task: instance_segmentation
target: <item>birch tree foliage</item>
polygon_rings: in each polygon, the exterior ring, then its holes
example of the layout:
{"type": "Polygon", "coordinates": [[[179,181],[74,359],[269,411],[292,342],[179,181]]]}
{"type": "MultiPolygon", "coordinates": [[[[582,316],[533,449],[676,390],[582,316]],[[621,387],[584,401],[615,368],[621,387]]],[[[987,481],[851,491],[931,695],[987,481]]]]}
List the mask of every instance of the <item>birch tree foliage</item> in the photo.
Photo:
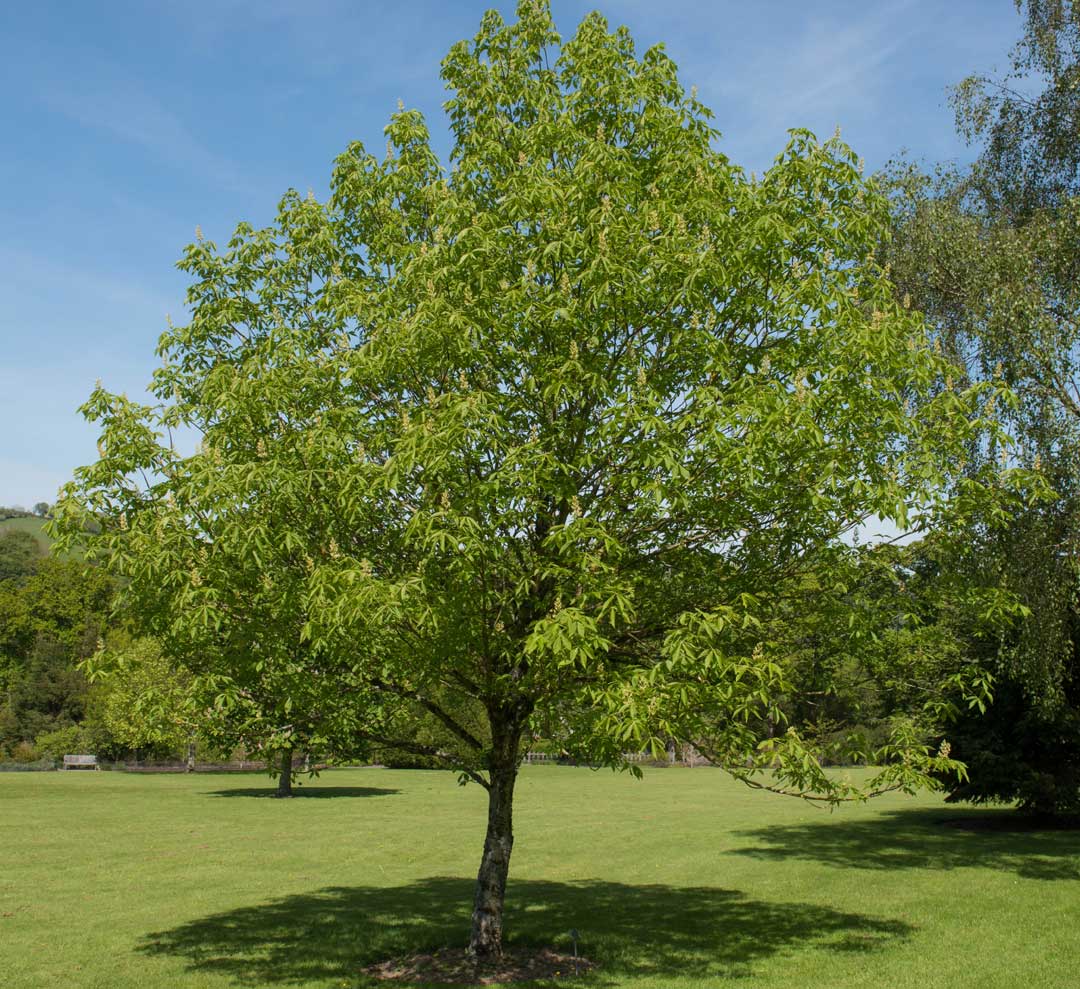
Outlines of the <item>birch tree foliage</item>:
{"type": "Polygon", "coordinates": [[[959,131],[969,143],[981,145],[974,176],[981,197],[1017,225],[1046,209],[1063,205],[1080,191],[1080,6],[1073,0],[1013,0],[1023,24],[1022,35],[1010,53],[1009,68],[1004,74],[972,75],[954,88],[952,99],[959,131]]]}
{"type": "Polygon", "coordinates": [[[1034,697],[1060,702],[1062,665],[1073,662],[1069,612],[1076,582],[1076,509],[1080,464],[1077,455],[1080,421],[1080,192],[1076,135],[1080,120],[1080,9],[1068,0],[1024,0],[1016,4],[1024,19],[1023,35],[1013,50],[1011,71],[1004,78],[970,77],[953,93],[959,129],[981,152],[970,170],[942,169],[933,177],[900,163],[889,172],[894,212],[894,232],[887,250],[896,282],[911,294],[967,381],[1004,380],[1018,400],[995,412],[1017,442],[1006,451],[989,445],[978,453],[984,457],[1004,456],[1042,472],[1044,497],[1038,509],[1013,513],[1003,531],[972,534],[968,546],[982,542],[980,570],[1001,575],[1039,616],[1023,628],[1023,643],[1010,665],[1034,697]]]}
{"type": "Polygon", "coordinates": [[[910,293],[968,382],[1003,380],[1018,399],[995,413],[1016,442],[1005,451],[991,442],[975,452],[975,460],[1002,456],[1042,474],[1040,504],[1016,507],[1002,527],[975,515],[951,568],[974,585],[994,582],[1028,608],[1032,619],[1012,628],[992,657],[1002,703],[985,718],[969,719],[953,733],[963,758],[974,768],[969,782],[953,792],[954,798],[1013,801],[1047,814],[1073,812],[1079,804],[1080,677],[1076,649],[1080,474],[1077,441],[1080,436],[1080,149],[1080,7],[1068,0],[1017,0],[1024,26],[1006,77],[971,77],[954,94],[959,129],[980,151],[971,169],[942,168],[933,177],[903,163],[890,170],[895,228],[887,252],[897,284],[910,293]]]}
{"type": "MultiPolygon", "coordinates": [[[[262,614],[270,641],[280,592],[301,624],[303,649],[289,652],[297,674],[369,695],[436,719],[455,741],[447,759],[487,787],[499,762],[546,724],[567,721],[600,760],[709,728],[726,758],[753,757],[759,739],[745,729],[783,689],[783,669],[754,638],[758,610],[782,581],[829,562],[827,547],[871,515],[925,525],[951,489],[948,467],[987,425],[927,341],[921,318],[898,300],[872,249],[888,222],[887,205],[845,144],[798,131],[763,176],[749,176],[719,152],[709,110],[684,90],[661,46],[637,56],[630,34],[593,14],[562,44],[545,5],[524,2],[513,25],[488,12],[474,41],[455,46],[443,63],[454,150],[440,162],[420,113],[401,107],[388,124],[385,155],[354,142],[336,161],[329,201],[288,193],[272,227],[241,226],[223,247],[199,237],[179,264],[191,277],[189,321],[163,334],[151,405],[96,389],[83,411],[102,428],[101,459],[79,470],[56,509],[58,531],[80,532],[88,513],[103,524],[89,551],[125,578],[130,606],[162,614],[180,637],[226,638],[239,605],[262,614]],[[202,431],[200,451],[181,456],[166,437],[181,424],[202,431]],[[299,578],[276,591],[279,569],[299,578]]],[[[794,734],[768,744],[797,787],[821,786],[794,734]]],[[[917,737],[898,734],[900,772],[911,783],[943,764],[917,737]]]]}

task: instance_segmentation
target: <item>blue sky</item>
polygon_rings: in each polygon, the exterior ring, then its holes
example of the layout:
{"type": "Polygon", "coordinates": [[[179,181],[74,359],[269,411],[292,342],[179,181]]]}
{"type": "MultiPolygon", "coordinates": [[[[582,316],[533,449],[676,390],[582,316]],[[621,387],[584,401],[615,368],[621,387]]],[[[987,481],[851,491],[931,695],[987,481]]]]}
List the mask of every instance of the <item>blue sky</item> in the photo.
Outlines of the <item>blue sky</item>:
{"type": "MultiPolygon", "coordinates": [[[[513,3],[431,0],[394,3],[341,0],[188,0],[184,4],[133,0],[43,0],[0,6],[0,133],[7,135],[0,166],[0,424],[0,506],[50,500],[74,467],[95,459],[95,433],[75,412],[98,377],[112,390],[140,395],[156,362],[153,350],[168,313],[182,319],[185,279],[173,266],[198,224],[210,238],[223,242],[237,221],[269,222],[281,193],[290,186],[324,195],[333,157],[353,138],[381,150],[382,128],[399,99],[424,111],[442,153],[448,149],[437,65],[451,44],[476,32],[482,10],[493,5],[512,17],[513,3]]],[[[748,169],[762,170],[784,143],[786,127],[806,126],[828,136],[839,123],[845,138],[875,169],[903,148],[926,160],[969,157],[953,130],[946,88],[968,73],[1004,66],[1021,25],[1012,0],[803,0],[611,0],[599,6],[612,24],[628,24],[641,48],[662,41],[701,100],[715,110],[725,152],[748,169]]],[[[596,3],[553,0],[556,22],[565,37],[596,3]]]]}

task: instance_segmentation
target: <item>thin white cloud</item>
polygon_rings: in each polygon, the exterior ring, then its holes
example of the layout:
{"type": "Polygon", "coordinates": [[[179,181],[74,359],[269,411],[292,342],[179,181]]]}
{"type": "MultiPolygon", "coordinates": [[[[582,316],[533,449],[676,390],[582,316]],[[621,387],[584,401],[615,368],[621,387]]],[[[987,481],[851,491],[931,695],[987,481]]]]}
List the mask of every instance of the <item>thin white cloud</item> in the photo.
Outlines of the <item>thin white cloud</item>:
{"type": "Polygon", "coordinates": [[[136,275],[80,267],[29,251],[0,245],[0,339],[8,334],[31,332],[31,328],[13,325],[20,317],[17,310],[29,297],[36,296],[47,303],[51,299],[62,305],[65,311],[73,307],[82,309],[83,313],[97,313],[114,310],[130,314],[158,316],[163,327],[166,313],[180,311],[180,302],[143,286],[136,275]]]}
{"type": "Polygon", "coordinates": [[[776,93],[782,99],[783,112],[826,108],[834,103],[838,93],[845,102],[871,99],[880,86],[878,69],[917,35],[928,29],[925,21],[907,16],[917,0],[881,5],[860,19],[842,25],[834,21],[815,21],[801,38],[792,60],[782,69],[776,93]]]}
{"type": "MultiPolygon", "coordinates": [[[[888,67],[921,35],[932,29],[932,18],[913,10],[921,0],[903,0],[895,3],[856,6],[842,5],[808,5],[800,12],[801,22],[773,35],[772,45],[726,51],[722,70],[716,64],[702,72],[699,53],[684,69],[702,82],[702,91],[712,95],[721,129],[757,159],[766,151],[774,154],[787,129],[802,126],[833,127],[874,111],[886,103],[894,81],[888,67]]],[[[761,8],[754,8],[753,20],[766,16],[761,8]]],[[[762,24],[745,25],[757,36],[762,24]]]]}
{"type": "Polygon", "coordinates": [[[96,129],[127,143],[143,148],[157,158],[184,171],[196,174],[216,185],[229,189],[244,189],[240,171],[231,161],[204,145],[177,114],[137,83],[110,77],[111,73],[104,70],[79,79],[58,75],[39,80],[36,90],[37,99],[48,108],[84,126],[96,129]]]}

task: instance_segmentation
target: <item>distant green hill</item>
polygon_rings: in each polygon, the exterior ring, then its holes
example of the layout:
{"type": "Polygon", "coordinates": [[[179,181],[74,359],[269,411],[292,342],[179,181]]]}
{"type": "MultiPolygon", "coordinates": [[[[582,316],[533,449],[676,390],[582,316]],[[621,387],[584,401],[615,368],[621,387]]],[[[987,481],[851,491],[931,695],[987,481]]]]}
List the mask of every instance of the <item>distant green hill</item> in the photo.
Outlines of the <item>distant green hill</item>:
{"type": "Polygon", "coordinates": [[[30,516],[26,517],[16,517],[0,519],[0,535],[15,531],[27,532],[35,538],[41,545],[44,553],[48,551],[53,542],[43,529],[46,520],[39,517],[30,516]]]}
{"type": "MultiPolygon", "coordinates": [[[[26,514],[18,516],[3,516],[4,509],[0,508],[0,536],[10,532],[22,531],[29,534],[38,541],[42,548],[43,553],[48,554],[54,542],[45,531],[44,527],[48,519],[26,514]]],[[[85,547],[76,546],[72,551],[57,554],[59,559],[68,560],[85,560],[85,547]]]]}
{"type": "MultiPolygon", "coordinates": [[[[43,553],[48,555],[54,542],[43,529],[47,520],[36,516],[18,517],[0,518],[0,536],[12,532],[19,531],[28,533],[40,544],[43,553]]],[[[58,559],[69,560],[84,560],[84,553],[82,549],[77,548],[73,551],[58,554],[58,559]]]]}

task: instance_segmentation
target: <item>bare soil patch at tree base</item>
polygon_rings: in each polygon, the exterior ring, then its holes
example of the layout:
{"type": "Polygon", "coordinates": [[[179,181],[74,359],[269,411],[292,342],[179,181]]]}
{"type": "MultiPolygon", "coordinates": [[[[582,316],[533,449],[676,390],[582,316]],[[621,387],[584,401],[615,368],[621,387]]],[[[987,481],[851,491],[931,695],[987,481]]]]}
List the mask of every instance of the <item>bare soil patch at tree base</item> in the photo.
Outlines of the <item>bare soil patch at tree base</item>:
{"type": "Polygon", "coordinates": [[[483,985],[512,982],[524,982],[568,978],[587,973],[595,967],[595,963],[580,957],[575,960],[573,955],[562,954],[548,948],[530,948],[516,947],[505,950],[501,959],[478,967],[466,949],[450,948],[398,957],[370,965],[362,969],[363,974],[382,981],[405,983],[418,982],[450,986],[483,985]]]}

